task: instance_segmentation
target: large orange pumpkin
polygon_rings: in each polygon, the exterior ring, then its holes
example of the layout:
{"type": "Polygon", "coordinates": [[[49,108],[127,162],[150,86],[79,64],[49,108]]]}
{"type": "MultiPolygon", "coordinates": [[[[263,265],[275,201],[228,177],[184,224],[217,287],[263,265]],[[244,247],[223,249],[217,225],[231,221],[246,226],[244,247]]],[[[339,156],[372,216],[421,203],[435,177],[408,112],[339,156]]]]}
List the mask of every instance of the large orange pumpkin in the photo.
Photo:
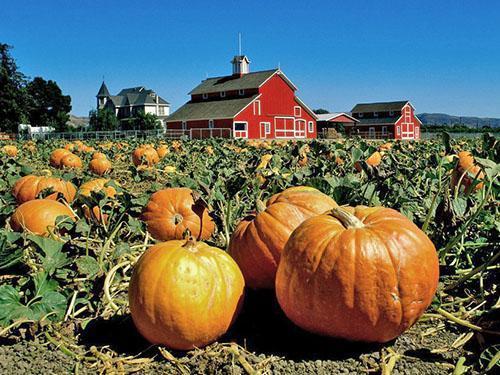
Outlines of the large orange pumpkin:
{"type": "Polygon", "coordinates": [[[10,220],[10,224],[13,230],[20,232],[25,231],[46,237],[55,228],[57,216],[68,216],[70,220],[74,220],[74,215],[70,208],[63,204],[54,200],[42,199],[34,199],[26,202],[20,205],[14,212],[10,220]]]}
{"type": "Polygon", "coordinates": [[[289,237],[295,228],[305,220],[313,216],[321,214],[337,205],[335,201],[315,188],[299,186],[290,188],[273,196],[267,201],[266,206],[261,208],[261,212],[253,214],[243,219],[237,226],[231,238],[229,246],[229,252],[239,265],[245,277],[246,285],[255,288],[273,288],[277,269],[281,254],[289,237]]]}
{"type": "Polygon", "coordinates": [[[17,180],[13,187],[12,192],[18,203],[20,204],[37,198],[38,194],[45,189],[51,189],[55,192],[44,198],[49,199],[56,200],[59,192],[62,194],[68,203],[73,201],[76,194],[76,188],[72,183],[59,178],[47,177],[31,175],[27,175],[17,180]]]}
{"type": "MultiPolygon", "coordinates": [[[[456,166],[452,174],[452,178],[451,182],[453,187],[456,187],[459,183],[467,189],[471,186],[475,177],[479,180],[484,180],[484,174],[480,166],[476,164],[473,156],[470,152],[466,151],[462,151],[458,153],[458,161],[456,166]],[[462,179],[460,183],[461,177],[462,179]]],[[[482,189],[485,183],[481,182],[474,187],[475,191],[482,189]]]]}
{"type": "Polygon", "coordinates": [[[139,332],[151,343],[165,345],[173,349],[188,350],[204,346],[214,341],[226,332],[236,317],[244,297],[244,279],[237,265],[229,255],[224,251],[201,242],[174,240],[155,245],[147,250],[141,257],[135,267],[129,286],[129,302],[132,318],[139,332]]]}
{"type": "Polygon", "coordinates": [[[65,156],[72,154],[69,150],[62,148],[60,148],[53,151],[50,156],[50,165],[54,167],[59,168],[61,164],[61,159],[65,156]]]}
{"type": "Polygon", "coordinates": [[[431,302],[438,284],[439,265],[435,247],[426,234],[400,213],[388,208],[359,206],[336,208],[328,213],[308,219],[293,232],[283,252],[276,277],[276,294],[280,305],[287,316],[296,324],[306,330],[323,335],[333,336],[355,341],[386,342],[395,338],[415,323],[431,302]]]}
{"type": "Polygon", "coordinates": [[[194,192],[190,189],[186,188],[168,188],[156,192],[152,194],[148,203],[143,210],[142,219],[146,222],[148,230],[155,239],[164,241],[176,239],[184,239],[186,230],[189,230],[190,234],[198,239],[209,239],[215,230],[215,225],[205,206],[193,197],[194,192]]]}
{"type": "Polygon", "coordinates": [[[152,166],[159,162],[159,157],[157,151],[153,148],[149,146],[142,146],[133,151],[132,159],[135,166],[143,165],[152,166]]]}
{"type": "Polygon", "coordinates": [[[93,173],[98,175],[101,176],[111,171],[112,167],[112,163],[106,158],[95,158],[90,161],[89,166],[89,170],[93,173]]]}

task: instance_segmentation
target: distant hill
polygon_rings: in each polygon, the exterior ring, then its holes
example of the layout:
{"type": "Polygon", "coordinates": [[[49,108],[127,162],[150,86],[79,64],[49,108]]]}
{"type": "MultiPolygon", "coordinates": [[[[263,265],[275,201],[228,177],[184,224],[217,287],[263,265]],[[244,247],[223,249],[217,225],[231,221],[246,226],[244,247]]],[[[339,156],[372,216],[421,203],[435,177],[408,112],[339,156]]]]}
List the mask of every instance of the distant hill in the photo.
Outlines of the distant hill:
{"type": "Polygon", "coordinates": [[[68,122],[67,121],[68,126],[76,128],[77,127],[87,126],[89,123],[89,117],[80,117],[70,114],[70,118],[68,122]]]}
{"type": "Polygon", "coordinates": [[[479,126],[480,128],[484,126],[496,127],[500,127],[500,118],[485,118],[475,117],[457,116],[439,113],[423,113],[417,115],[424,125],[451,125],[460,124],[465,125],[470,127],[474,127],[479,126]]]}

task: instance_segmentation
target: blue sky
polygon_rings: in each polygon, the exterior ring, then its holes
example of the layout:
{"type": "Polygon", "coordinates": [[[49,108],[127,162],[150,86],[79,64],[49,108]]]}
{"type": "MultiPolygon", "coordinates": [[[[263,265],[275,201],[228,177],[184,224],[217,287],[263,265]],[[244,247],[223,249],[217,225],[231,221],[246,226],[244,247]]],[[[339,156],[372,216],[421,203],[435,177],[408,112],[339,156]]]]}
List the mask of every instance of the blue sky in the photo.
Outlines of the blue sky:
{"type": "Polygon", "coordinates": [[[104,76],[112,95],[125,87],[144,85],[155,90],[176,109],[188,99],[187,93],[207,76],[222,75],[231,73],[230,59],[237,51],[237,34],[242,32],[243,52],[250,57],[252,71],[274,68],[280,64],[283,71],[299,88],[298,95],[312,108],[324,107],[332,111],[348,111],[358,102],[410,99],[419,112],[441,112],[459,115],[500,116],[500,2],[447,0],[419,1],[291,1],[254,0],[240,1],[120,1],[56,0],[34,1],[2,1],[0,9],[0,41],[14,46],[13,54],[22,72],[32,77],[39,75],[56,81],[67,95],[72,96],[73,114],[86,115],[95,105],[95,97],[104,76]]]}

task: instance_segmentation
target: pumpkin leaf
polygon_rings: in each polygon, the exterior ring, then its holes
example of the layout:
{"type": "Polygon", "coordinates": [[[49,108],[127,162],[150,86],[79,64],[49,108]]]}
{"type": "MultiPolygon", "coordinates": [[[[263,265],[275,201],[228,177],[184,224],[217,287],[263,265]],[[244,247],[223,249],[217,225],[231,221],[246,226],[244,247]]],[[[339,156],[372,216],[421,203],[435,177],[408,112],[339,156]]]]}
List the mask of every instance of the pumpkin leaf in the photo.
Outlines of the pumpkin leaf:
{"type": "Polygon", "coordinates": [[[89,277],[92,277],[98,274],[100,270],[99,264],[96,259],[90,256],[80,256],[75,262],[76,264],[79,272],[89,277]]]}
{"type": "Polygon", "coordinates": [[[61,268],[71,263],[70,259],[61,251],[64,245],[62,242],[53,240],[49,238],[33,235],[29,235],[28,237],[31,241],[37,245],[44,255],[41,259],[43,268],[48,275],[52,275],[58,268],[61,268]]]}

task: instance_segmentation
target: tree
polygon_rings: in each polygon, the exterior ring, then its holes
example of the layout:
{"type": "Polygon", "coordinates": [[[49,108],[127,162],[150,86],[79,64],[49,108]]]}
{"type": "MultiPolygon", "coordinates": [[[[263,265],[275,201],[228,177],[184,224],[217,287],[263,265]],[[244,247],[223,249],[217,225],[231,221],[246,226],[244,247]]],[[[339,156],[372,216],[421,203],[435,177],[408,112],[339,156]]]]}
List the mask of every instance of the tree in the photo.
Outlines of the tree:
{"type": "Polygon", "coordinates": [[[152,130],[157,129],[161,127],[161,125],[156,115],[151,113],[146,113],[143,111],[139,111],[136,116],[135,119],[135,125],[134,127],[139,130],[152,130]]]}
{"type": "Polygon", "coordinates": [[[6,44],[0,43],[0,131],[17,132],[18,125],[26,121],[26,110],[27,96],[25,88],[26,84],[26,78],[18,69],[16,64],[9,51],[12,49],[12,46],[6,44]]]}
{"type": "Polygon", "coordinates": [[[69,113],[71,110],[71,97],[68,95],[63,95],[61,90],[55,81],[49,80],[47,81],[40,77],[35,77],[27,86],[27,92],[29,97],[28,114],[29,123],[33,126],[51,126],[57,131],[66,131],[69,118],[69,113]]]}
{"type": "Polygon", "coordinates": [[[322,108],[318,108],[320,109],[316,109],[312,111],[316,114],[324,114],[331,113],[327,110],[322,108]]]}
{"type": "Polygon", "coordinates": [[[108,131],[117,130],[119,123],[117,117],[113,111],[107,108],[98,111],[94,110],[89,111],[89,120],[90,130],[97,131],[108,131]]]}

